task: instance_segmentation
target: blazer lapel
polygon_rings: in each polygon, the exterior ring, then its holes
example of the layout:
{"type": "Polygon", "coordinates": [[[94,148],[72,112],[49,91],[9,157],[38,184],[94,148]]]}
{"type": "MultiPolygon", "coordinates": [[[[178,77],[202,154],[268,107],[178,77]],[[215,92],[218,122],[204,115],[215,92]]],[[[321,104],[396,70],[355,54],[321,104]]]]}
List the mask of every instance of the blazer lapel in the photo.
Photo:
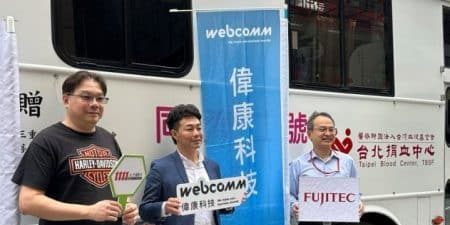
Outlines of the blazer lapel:
{"type": "Polygon", "coordinates": [[[218,179],[217,171],[214,171],[214,170],[211,165],[210,165],[206,159],[204,159],[203,162],[203,164],[206,170],[210,180],[217,179],[218,179]]]}
{"type": "Polygon", "coordinates": [[[189,183],[188,177],[187,176],[186,171],[182,162],[181,157],[180,157],[178,152],[176,150],[172,155],[172,159],[174,160],[174,164],[178,173],[179,174],[181,178],[184,183],[189,183]]]}

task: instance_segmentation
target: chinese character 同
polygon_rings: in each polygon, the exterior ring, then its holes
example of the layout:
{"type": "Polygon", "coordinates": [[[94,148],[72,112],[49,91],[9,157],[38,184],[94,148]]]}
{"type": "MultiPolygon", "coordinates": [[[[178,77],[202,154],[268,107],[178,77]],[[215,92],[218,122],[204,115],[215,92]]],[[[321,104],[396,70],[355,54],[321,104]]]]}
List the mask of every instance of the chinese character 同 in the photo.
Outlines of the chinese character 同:
{"type": "Polygon", "coordinates": [[[173,107],[159,106],[157,106],[156,109],[156,139],[157,143],[161,143],[161,140],[162,136],[170,136],[170,130],[169,132],[167,125],[166,127],[166,122],[167,116],[169,112],[173,107]]]}

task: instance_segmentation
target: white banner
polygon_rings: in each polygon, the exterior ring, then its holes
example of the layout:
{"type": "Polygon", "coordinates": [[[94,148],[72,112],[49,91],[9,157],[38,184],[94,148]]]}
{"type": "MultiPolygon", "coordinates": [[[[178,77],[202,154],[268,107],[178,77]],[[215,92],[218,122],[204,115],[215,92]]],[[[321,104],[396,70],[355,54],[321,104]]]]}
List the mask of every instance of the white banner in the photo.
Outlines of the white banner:
{"type": "Polygon", "coordinates": [[[333,177],[300,177],[299,180],[299,221],[311,221],[334,222],[359,222],[358,205],[359,207],[359,187],[357,178],[333,177]]]}
{"type": "Polygon", "coordinates": [[[10,17],[0,18],[0,116],[0,170],[0,200],[0,214],[2,218],[0,220],[0,225],[15,225],[19,224],[19,213],[17,207],[17,195],[18,187],[10,180],[21,158],[22,154],[20,151],[20,125],[19,86],[18,55],[16,41],[16,36],[14,32],[14,18],[10,17]]]}
{"type": "Polygon", "coordinates": [[[219,179],[208,181],[201,179],[195,183],[177,184],[177,197],[182,201],[182,215],[194,214],[199,211],[222,209],[240,205],[247,189],[247,184],[248,182],[246,177],[235,177],[231,178],[219,179]]]}

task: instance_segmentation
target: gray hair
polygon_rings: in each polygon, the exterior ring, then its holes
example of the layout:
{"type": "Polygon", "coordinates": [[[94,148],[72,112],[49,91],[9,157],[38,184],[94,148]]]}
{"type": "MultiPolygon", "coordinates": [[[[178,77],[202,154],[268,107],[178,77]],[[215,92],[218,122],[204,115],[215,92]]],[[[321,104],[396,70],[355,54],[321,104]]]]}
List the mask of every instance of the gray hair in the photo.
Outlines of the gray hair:
{"type": "Polygon", "coordinates": [[[334,126],[335,124],[334,119],[332,117],[329,113],[325,112],[320,112],[314,111],[309,117],[307,123],[307,129],[308,131],[312,131],[314,128],[314,120],[319,116],[323,116],[329,118],[332,122],[334,126]]]}

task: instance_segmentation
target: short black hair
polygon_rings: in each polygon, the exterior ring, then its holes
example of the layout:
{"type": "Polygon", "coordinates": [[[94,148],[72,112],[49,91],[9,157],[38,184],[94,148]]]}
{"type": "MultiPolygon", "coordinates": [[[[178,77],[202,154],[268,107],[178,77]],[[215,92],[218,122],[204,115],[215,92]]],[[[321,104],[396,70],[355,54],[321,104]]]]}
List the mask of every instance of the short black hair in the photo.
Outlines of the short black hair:
{"type": "Polygon", "coordinates": [[[103,77],[95,73],[87,71],[79,71],[75,73],[66,78],[62,86],[62,94],[72,94],[75,90],[75,89],[79,87],[82,82],[86,80],[93,80],[99,84],[101,89],[102,89],[103,95],[106,95],[107,91],[107,86],[105,81],[103,77]]]}
{"type": "MultiPolygon", "coordinates": [[[[195,117],[199,120],[201,120],[201,114],[199,110],[195,105],[191,104],[179,104],[172,108],[167,117],[166,122],[167,125],[170,132],[172,129],[176,129],[179,127],[179,123],[183,118],[188,117],[195,117]]],[[[176,145],[176,140],[172,139],[176,145]]]]}

